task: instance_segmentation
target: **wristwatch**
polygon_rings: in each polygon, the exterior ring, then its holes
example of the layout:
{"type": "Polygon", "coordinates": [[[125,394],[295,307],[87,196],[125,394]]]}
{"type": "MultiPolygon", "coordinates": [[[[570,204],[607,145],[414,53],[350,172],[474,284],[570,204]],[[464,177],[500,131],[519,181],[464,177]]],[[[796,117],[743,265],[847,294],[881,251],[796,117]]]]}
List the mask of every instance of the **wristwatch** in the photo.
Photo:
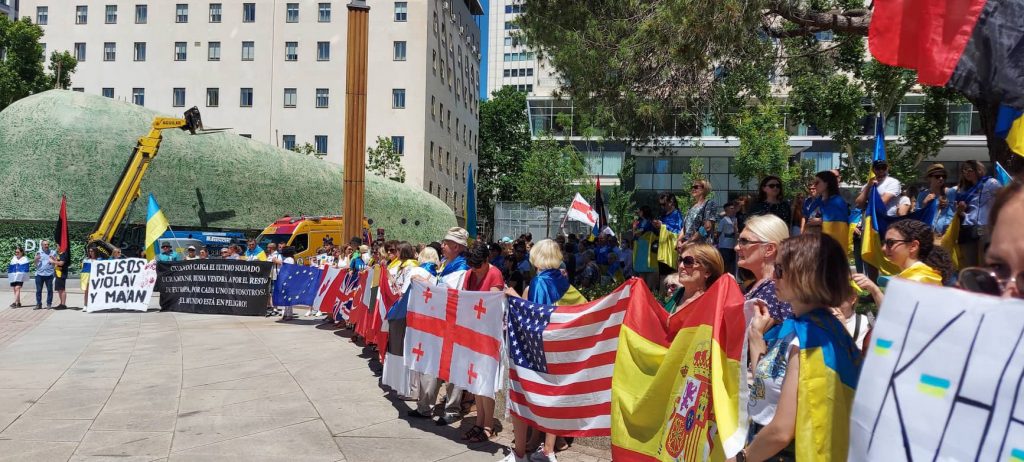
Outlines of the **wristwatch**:
{"type": "Polygon", "coordinates": [[[746,450],[744,447],[741,451],[736,454],[735,458],[736,462],[746,462],[746,450]]]}

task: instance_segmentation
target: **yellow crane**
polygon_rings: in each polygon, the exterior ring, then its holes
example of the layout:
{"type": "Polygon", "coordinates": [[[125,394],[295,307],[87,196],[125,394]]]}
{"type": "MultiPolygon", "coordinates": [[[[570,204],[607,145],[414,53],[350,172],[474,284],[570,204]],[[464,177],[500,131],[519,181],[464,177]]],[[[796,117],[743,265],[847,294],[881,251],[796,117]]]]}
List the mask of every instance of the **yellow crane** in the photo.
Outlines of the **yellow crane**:
{"type": "Polygon", "coordinates": [[[88,247],[94,247],[102,254],[109,256],[114,248],[111,242],[133,203],[140,195],[141,182],[151,162],[159,151],[163,130],[180,129],[194,135],[222,131],[226,129],[204,129],[198,108],[194,107],[184,112],[184,118],[157,117],[153,120],[148,134],[139,138],[131,156],[128,161],[97,222],[95,230],[88,237],[88,247]]]}

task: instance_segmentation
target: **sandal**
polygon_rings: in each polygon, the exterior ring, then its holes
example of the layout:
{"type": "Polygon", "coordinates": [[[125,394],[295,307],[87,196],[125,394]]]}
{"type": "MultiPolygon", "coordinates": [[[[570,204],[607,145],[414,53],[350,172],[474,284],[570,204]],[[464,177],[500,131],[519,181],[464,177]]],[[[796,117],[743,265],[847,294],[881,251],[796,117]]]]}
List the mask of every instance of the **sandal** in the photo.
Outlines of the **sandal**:
{"type": "Polygon", "coordinates": [[[480,434],[485,429],[475,424],[471,429],[464,434],[461,439],[466,440],[474,441],[480,434]]]}
{"type": "Polygon", "coordinates": [[[475,427],[481,429],[476,434],[469,438],[469,443],[479,443],[486,442],[490,441],[494,434],[493,430],[483,427],[475,427]]]}

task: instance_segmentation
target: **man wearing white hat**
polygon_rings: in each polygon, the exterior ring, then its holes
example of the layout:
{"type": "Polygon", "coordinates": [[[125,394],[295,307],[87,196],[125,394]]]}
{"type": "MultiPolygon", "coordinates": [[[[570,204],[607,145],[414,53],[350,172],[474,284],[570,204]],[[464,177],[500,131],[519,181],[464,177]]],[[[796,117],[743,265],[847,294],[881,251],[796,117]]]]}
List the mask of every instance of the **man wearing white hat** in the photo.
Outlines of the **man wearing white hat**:
{"type": "MultiPolygon", "coordinates": [[[[461,289],[464,283],[464,279],[469,269],[465,256],[467,248],[468,233],[464,228],[454,227],[449,229],[442,241],[442,252],[444,257],[438,279],[438,285],[461,289]]],[[[417,401],[417,409],[406,412],[410,417],[427,418],[432,417],[432,408],[437,399],[442,381],[433,376],[422,374],[421,379],[421,394],[417,401]]],[[[447,394],[444,415],[436,421],[438,425],[447,425],[458,420],[462,412],[461,405],[462,389],[454,386],[449,383],[447,387],[447,394]]]]}

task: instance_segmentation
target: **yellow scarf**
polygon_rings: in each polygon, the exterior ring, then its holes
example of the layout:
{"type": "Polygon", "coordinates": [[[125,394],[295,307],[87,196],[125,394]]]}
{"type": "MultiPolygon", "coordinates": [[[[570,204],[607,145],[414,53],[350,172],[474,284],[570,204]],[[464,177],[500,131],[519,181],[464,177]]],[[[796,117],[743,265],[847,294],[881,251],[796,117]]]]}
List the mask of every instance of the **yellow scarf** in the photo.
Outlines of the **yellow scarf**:
{"type": "Polygon", "coordinates": [[[942,285],[942,278],[940,274],[923,262],[917,262],[912,265],[898,274],[897,277],[928,284],[942,285]]]}

